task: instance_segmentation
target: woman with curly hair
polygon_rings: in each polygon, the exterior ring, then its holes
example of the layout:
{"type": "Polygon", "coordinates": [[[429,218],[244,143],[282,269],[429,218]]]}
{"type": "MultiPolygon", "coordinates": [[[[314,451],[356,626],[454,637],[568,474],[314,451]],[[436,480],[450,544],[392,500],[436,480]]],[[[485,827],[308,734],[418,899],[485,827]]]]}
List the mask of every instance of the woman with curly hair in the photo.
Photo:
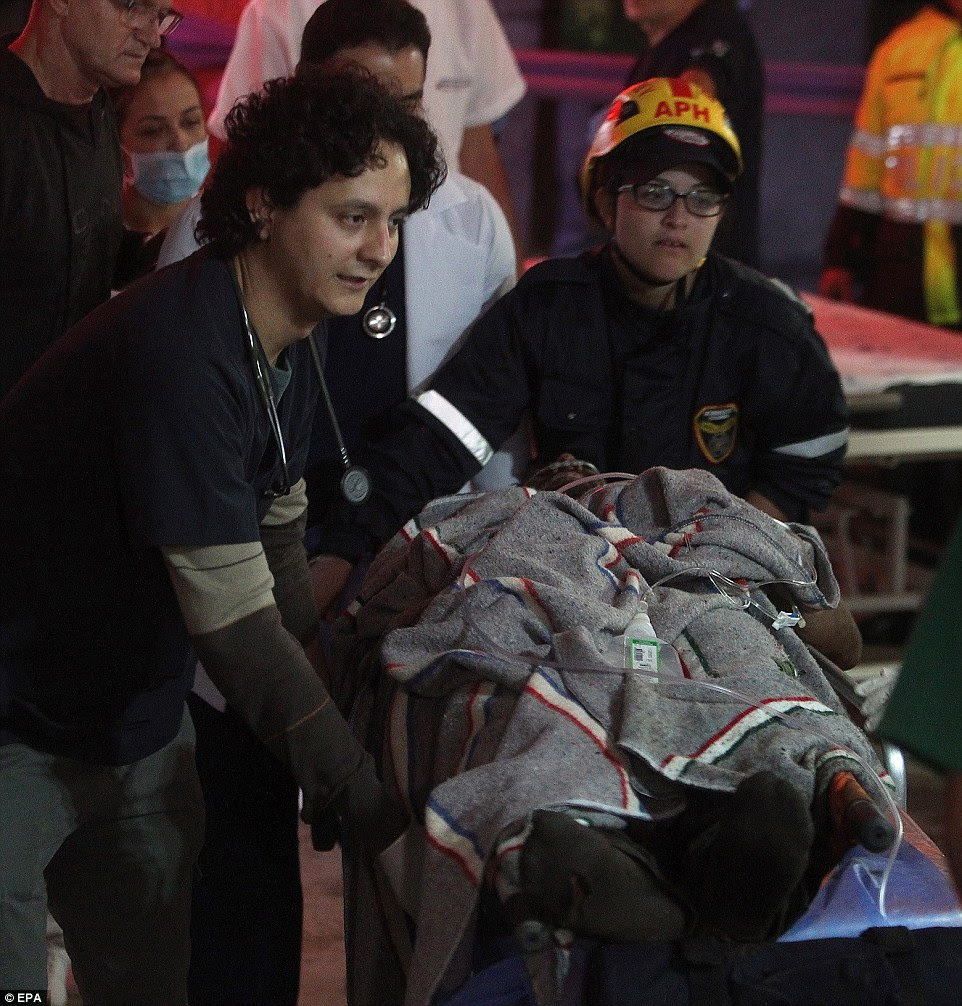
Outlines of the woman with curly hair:
{"type": "MultiPolygon", "coordinates": [[[[271,84],[232,113],[227,149],[205,189],[202,225],[211,247],[133,285],[72,328],[0,404],[0,555],[0,754],[0,812],[10,824],[0,830],[0,987],[44,987],[45,877],[52,914],[63,927],[81,996],[88,1002],[186,1004],[191,876],[203,834],[203,809],[194,760],[194,729],[184,703],[198,655],[228,703],[293,775],[304,794],[304,814],[319,835],[340,832],[375,850],[387,846],[404,826],[367,756],[331,701],[316,667],[318,619],[302,543],[305,496],[302,476],[318,385],[310,336],[330,316],[356,310],[395,252],[399,221],[430,198],[444,171],[429,128],[367,77],[306,73],[271,84]]],[[[252,989],[253,1002],[274,1001],[252,989]]]]}
{"type": "Polygon", "coordinates": [[[227,119],[228,143],[202,195],[202,215],[197,234],[220,257],[235,255],[266,237],[259,217],[247,203],[251,189],[260,188],[267,205],[286,212],[292,209],[308,189],[315,188],[337,175],[355,180],[365,172],[381,170],[390,166],[389,147],[403,155],[411,192],[395,222],[425,205],[445,173],[435,137],[423,121],[380,88],[374,77],[359,68],[333,73],[308,67],[291,79],[268,81],[264,88],[233,108],[227,119]],[[392,123],[383,122],[385,105],[406,112],[392,123]]]}

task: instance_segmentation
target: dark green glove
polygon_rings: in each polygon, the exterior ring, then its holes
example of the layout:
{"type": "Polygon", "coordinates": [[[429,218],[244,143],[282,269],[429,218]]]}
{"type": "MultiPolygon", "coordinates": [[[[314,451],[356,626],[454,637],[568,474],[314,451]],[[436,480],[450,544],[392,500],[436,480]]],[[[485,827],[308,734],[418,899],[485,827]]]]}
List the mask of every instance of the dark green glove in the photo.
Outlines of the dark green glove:
{"type": "Polygon", "coordinates": [[[402,835],[408,824],[406,813],[375,774],[373,759],[367,756],[360,767],[333,801],[320,811],[311,822],[312,840],[315,849],[322,851],[330,850],[338,842],[348,841],[372,854],[380,853],[402,835]]]}

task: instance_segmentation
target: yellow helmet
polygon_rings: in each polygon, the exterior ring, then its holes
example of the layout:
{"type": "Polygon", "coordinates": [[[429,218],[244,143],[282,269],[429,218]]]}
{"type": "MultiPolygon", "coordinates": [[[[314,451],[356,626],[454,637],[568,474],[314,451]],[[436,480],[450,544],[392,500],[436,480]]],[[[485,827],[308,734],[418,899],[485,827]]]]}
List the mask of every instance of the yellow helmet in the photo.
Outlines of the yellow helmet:
{"type": "Polygon", "coordinates": [[[720,102],[689,79],[659,77],[629,86],[616,97],[596,133],[581,170],[581,193],[589,215],[596,216],[592,197],[599,183],[599,164],[632,137],[648,132],[644,143],[633,144],[626,161],[653,169],[650,178],[669,167],[688,162],[706,163],[717,170],[731,183],[742,172],[742,159],[739,141],[720,102]]]}

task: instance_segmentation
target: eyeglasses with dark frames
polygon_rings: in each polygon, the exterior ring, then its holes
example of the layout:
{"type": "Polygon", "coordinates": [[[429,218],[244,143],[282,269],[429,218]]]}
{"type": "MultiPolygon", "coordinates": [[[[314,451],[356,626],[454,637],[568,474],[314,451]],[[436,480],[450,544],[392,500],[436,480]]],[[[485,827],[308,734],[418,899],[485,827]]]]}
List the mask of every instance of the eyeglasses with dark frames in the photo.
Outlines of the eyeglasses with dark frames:
{"type": "Polygon", "coordinates": [[[635,203],[639,208],[655,212],[667,211],[680,198],[690,214],[700,217],[711,217],[720,215],[730,195],[709,186],[697,185],[685,192],[676,191],[669,183],[657,179],[643,182],[620,185],[617,193],[630,192],[635,203]]]}
{"type": "Polygon", "coordinates": [[[160,36],[167,36],[183,21],[183,14],[171,8],[157,8],[140,0],[111,0],[112,5],[121,13],[121,17],[128,26],[149,29],[156,23],[160,36]]]}

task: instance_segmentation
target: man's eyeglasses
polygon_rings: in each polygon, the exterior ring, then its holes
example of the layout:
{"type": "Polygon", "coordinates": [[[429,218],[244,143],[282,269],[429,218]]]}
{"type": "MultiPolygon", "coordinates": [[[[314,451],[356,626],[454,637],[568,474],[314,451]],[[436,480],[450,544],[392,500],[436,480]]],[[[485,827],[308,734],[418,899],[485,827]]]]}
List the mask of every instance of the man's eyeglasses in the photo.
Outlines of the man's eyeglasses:
{"type": "Polygon", "coordinates": [[[157,8],[140,0],[111,0],[112,4],[121,12],[121,17],[128,26],[144,29],[150,29],[156,22],[160,36],[168,35],[183,21],[183,15],[172,8],[157,8]]]}
{"type": "Polygon", "coordinates": [[[630,192],[636,205],[642,209],[658,212],[667,211],[678,199],[682,199],[688,212],[697,217],[716,217],[722,210],[729,197],[727,193],[720,192],[710,187],[698,185],[683,193],[672,188],[667,182],[656,180],[646,182],[624,184],[617,189],[618,193],[630,192]]]}

